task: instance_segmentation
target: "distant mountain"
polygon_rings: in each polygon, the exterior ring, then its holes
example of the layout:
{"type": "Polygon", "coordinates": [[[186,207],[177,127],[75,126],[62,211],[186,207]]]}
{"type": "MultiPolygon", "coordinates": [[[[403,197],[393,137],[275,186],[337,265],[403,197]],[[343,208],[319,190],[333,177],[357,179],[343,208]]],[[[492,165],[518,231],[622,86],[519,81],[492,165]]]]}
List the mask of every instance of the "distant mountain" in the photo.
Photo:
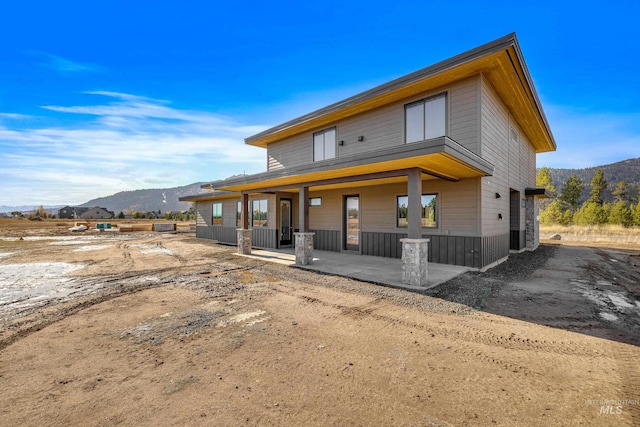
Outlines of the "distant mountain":
{"type": "Polygon", "coordinates": [[[609,202],[613,200],[612,192],[619,181],[626,181],[629,186],[630,194],[631,198],[637,201],[640,188],[640,158],[636,158],[599,166],[580,169],[571,169],[549,168],[550,173],[554,184],[560,193],[565,183],[571,174],[575,174],[582,182],[585,186],[581,201],[587,200],[590,190],[590,183],[597,169],[601,169],[608,183],[608,187],[603,194],[604,200],[609,202]]]}
{"type": "Polygon", "coordinates": [[[161,189],[146,189],[120,192],[113,195],[94,199],[80,205],[88,207],[100,206],[112,211],[117,215],[120,211],[126,213],[130,210],[139,212],[160,211],[163,213],[167,211],[187,211],[190,207],[190,203],[177,201],[179,197],[205,192],[200,186],[205,183],[196,183],[185,186],[161,189]]]}
{"type": "MultiPolygon", "coordinates": [[[[32,205],[14,206],[0,205],[0,213],[23,212],[28,212],[33,211],[41,205],[32,205]]],[[[57,214],[57,210],[64,205],[54,205],[52,206],[44,206],[46,211],[53,214],[57,214]]]]}

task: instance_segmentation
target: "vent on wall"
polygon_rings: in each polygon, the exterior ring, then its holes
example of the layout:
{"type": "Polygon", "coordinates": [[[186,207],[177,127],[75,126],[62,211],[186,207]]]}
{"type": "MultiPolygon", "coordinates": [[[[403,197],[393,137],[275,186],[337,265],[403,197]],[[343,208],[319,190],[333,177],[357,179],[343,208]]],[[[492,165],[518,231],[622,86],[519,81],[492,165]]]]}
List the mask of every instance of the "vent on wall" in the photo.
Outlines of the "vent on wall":
{"type": "Polygon", "coordinates": [[[516,143],[518,142],[518,135],[516,131],[512,128],[510,130],[510,141],[516,143]]]}

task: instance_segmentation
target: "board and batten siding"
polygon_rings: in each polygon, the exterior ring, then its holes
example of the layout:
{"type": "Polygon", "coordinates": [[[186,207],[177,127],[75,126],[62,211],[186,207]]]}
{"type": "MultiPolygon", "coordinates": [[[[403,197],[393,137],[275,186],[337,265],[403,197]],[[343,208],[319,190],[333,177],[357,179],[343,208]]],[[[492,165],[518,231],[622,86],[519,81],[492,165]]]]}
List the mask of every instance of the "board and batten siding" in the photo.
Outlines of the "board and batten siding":
{"type": "MultiPolygon", "coordinates": [[[[378,108],[340,121],[332,125],[317,129],[316,131],[336,126],[336,142],[344,141],[343,145],[336,145],[336,157],[351,156],[405,144],[405,114],[404,105],[446,91],[448,95],[448,110],[447,115],[449,119],[448,136],[473,152],[479,154],[478,133],[478,103],[479,77],[472,77],[432,91],[417,94],[402,101],[378,108]],[[364,136],[363,141],[357,141],[360,136],[364,136]]],[[[313,163],[313,131],[309,131],[269,144],[267,148],[268,170],[275,170],[313,163]]]]}

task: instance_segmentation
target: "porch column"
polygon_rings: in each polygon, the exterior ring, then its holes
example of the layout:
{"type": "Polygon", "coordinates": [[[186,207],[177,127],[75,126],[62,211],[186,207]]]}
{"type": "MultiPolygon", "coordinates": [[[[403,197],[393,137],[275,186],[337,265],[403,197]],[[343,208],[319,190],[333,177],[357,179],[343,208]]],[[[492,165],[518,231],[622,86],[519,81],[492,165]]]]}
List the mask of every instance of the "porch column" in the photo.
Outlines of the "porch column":
{"type": "Polygon", "coordinates": [[[295,261],[296,265],[307,265],[312,263],[313,259],[313,243],[314,233],[309,233],[309,187],[304,186],[299,189],[299,232],[294,233],[295,237],[295,261]]]}
{"type": "Polygon", "coordinates": [[[307,232],[309,229],[309,187],[300,187],[299,192],[299,232],[307,232]]]}
{"type": "Polygon", "coordinates": [[[402,247],[402,260],[403,264],[402,273],[402,282],[408,285],[422,287],[427,285],[428,275],[427,265],[428,255],[428,247],[429,239],[422,239],[422,170],[415,168],[408,171],[408,186],[407,190],[408,198],[408,210],[407,214],[408,224],[408,238],[401,239],[402,247]]]}
{"type": "Polygon", "coordinates": [[[408,209],[407,213],[408,221],[408,238],[413,239],[420,239],[422,235],[421,221],[422,209],[421,201],[422,197],[422,172],[418,169],[411,169],[408,173],[408,209]]]}
{"type": "Polygon", "coordinates": [[[237,229],[237,247],[238,253],[243,254],[251,254],[252,242],[252,231],[249,227],[249,206],[248,208],[249,202],[248,193],[242,192],[241,195],[241,223],[242,227],[237,229]]]}

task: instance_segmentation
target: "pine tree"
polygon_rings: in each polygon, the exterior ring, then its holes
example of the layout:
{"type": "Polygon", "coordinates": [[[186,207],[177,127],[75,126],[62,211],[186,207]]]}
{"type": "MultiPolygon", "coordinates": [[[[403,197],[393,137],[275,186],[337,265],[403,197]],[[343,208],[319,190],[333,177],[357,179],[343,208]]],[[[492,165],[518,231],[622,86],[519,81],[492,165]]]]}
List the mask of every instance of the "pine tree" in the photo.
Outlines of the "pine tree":
{"type": "Polygon", "coordinates": [[[601,207],[602,207],[604,202],[602,198],[602,193],[607,186],[607,182],[605,178],[604,179],[604,174],[600,168],[598,168],[591,182],[591,187],[590,196],[586,203],[594,203],[601,207]]]}
{"type": "Polygon", "coordinates": [[[587,201],[580,207],[573,217],[573,222],[578,225],[603,225],[607,223],[609,214],[608,206],[600,205],[595,202],[587,201]]]}
{"type": "Polygon", "coordinates": [[[612,193],[614,197],[616,202],[628,202],[629,200],[629,187],[626,181],[619,181],[616,187],[613,191],[612,193]]]}
{"type": "Polygon", "coordinates": [[[616,224],[621,225],[625,227],[629,227],[633,225],[634,220],[632,211],[628,207],[626,202],[622,201],[618,201],[611,206],[611,210],[607,221],[611,224],[616,224]]]}
{"type": "Polygon", "coordinates": [[[580,205],[579,200],[583,190],[584,186],[581,180],[577,178],[575,174],[571,174],[567,180],[563,188],[560,198],[561,201],[568,205],[572,213],[575,213],[579,206],[580,205]]]}
{"type": "Polygon", "coordinates": [[[633,209],[633,222],[635,226],[639,226],[640,228],[640,200],[635,206],[633,209]]]}
{"type": "Polygon", "coordinates": [[[545,188],[551,193],[554,198],[556,196],[557,190],[555,186],[552,181],[552,178],[548,167],[543,167],[539,169],[536,175],[536,187],[541,188],[545,188]]]}

